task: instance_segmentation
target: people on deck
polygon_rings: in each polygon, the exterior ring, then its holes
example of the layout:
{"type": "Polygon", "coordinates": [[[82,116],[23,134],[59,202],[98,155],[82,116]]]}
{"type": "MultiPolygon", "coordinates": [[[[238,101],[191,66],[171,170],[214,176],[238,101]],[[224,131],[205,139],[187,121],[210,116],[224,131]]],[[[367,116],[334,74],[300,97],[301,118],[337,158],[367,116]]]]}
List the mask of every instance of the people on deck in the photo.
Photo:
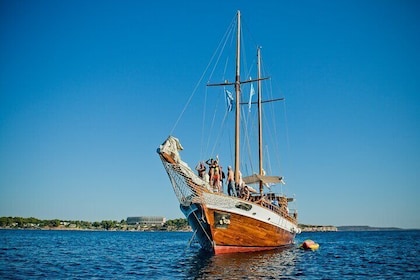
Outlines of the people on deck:
{"type": "Polygon", "coordinates": [[[218,192],[222,193],[223,191],[223,181],[225,178],[225,174],[222,167],[219,163],[219,160],[217,155],[216,159],[211,158],[204,162],[208,165],[209,169],[208,174],[204,173],[203,177],[204,176],[208,175],[209,179],[208,181],[214,192],[218,192]]]}

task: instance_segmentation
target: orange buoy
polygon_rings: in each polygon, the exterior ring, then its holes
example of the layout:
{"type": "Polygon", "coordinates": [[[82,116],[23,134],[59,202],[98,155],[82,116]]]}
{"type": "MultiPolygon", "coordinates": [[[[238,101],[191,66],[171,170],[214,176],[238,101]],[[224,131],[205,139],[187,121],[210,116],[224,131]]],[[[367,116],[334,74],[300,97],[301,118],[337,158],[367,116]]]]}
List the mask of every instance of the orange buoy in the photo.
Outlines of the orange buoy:
{"type": "Polygon", "coordinates": [[[313,240],[305,240],[299,247],[302,249],[307,250],[311,250],[313,251],[318,249],[319,248],[319,244],[314,242],[313,240]]]}

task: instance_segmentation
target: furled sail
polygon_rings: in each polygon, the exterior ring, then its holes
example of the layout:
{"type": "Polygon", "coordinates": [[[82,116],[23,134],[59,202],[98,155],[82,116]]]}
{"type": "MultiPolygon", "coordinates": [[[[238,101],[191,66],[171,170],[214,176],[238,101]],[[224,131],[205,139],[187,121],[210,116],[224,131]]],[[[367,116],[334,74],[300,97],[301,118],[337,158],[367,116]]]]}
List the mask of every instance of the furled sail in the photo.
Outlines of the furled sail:
{"type": "Polygon", "coordinates": [[[280,184],[278,183],[284,184],[283,177],[277,176],[266,176],[255,174],[253,174],[253,175],[242,178],[246,185],[247,184],[253,184],[261,182],[265,184],[280,184]]]}

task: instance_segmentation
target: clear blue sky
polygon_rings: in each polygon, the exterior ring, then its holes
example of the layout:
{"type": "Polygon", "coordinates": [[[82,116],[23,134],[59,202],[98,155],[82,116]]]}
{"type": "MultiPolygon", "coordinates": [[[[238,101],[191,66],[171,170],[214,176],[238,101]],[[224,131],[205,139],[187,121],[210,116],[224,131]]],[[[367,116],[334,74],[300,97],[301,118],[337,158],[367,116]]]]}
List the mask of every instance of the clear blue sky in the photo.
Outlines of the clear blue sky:
{"type": "MultiPolygon", "coordinates": [[[[99,221],[105,219],[124,220],[127,216],[161,215],[171,219],[182,217],[167,176],[156,153],[156,149],[168,135],[227,27],[238,9],[258,42],[264,46],[264,57],[269,57],[271,71],[286,98],[288,147],[284,170],[288,189],[296,194],[301,223],[343,225],[394,226],[408,228],[420,228],[420,114],[420,5],[418,1],[395,0],[343,1],[239,1],[4,1],[0,2],[0,216],[14,216],[99,221]]],[[[198,133],[182,127],[175,131],[176,137],[193,139],[198,133]]],[[[184,145],[185,150],[196,148],[184,145]]]]}

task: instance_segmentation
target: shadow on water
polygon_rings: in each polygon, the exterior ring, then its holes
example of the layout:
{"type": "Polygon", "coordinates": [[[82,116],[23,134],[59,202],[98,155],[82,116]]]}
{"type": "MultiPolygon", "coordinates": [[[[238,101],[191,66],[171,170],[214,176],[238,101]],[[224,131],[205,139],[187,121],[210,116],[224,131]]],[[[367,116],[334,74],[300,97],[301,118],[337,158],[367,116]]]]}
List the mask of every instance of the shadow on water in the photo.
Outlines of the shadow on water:
{"type": "Polygon", "coordinates": [[[291,278],[299,276],[300,273],[296,270],[296,264],[299,261],[300,253],[296,246],[290,246],[273,250],[260,252],[214,255],[210,253],[200,250],[193,253],[187,257],[185,275],[189,279],[278,279],[282,277],[286,277],[291,278]]]}

